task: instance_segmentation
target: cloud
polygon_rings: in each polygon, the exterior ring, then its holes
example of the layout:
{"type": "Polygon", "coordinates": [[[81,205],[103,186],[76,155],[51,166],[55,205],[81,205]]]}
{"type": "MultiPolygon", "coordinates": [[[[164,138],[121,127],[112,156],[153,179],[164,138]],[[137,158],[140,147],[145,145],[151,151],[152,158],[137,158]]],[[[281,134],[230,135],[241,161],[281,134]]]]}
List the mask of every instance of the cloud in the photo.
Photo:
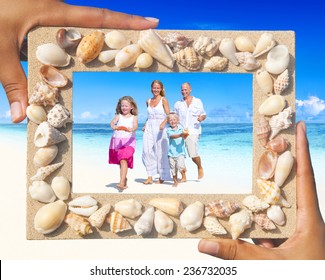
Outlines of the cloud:
{"type": "Polygon", "coordinates": [[[322,100],[316,96],[308,96],[310,97],[306,100],[296,100],[297,108],[298,106],[297,114],[301,114],[301,116],[308,117],[315,117],[322,113],[323,112],[325,112],[325,101],[323,100],[322,100]]]}
{"type": "Polygon", "coordinates": [[[96,117],[94,116],[88,111],[81,113],[81,119],[93,119],[96,117]]]}
{"type": "Polygon", "coordinates": [[[6,118],[10,118],[11,116],[11,111],[9,110],[5,112],[5,116],[4,117],[6,118]]]}

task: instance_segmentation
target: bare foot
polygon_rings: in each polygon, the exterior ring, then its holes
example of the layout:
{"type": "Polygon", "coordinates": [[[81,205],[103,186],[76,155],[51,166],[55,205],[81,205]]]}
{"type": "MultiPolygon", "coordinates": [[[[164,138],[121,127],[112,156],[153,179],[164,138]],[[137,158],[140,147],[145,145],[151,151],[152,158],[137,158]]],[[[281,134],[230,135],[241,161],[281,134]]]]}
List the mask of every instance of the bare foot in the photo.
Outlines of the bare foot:
{"type": "Polygon", "coordinates": [[[153,184],[153,180],[151,179],[148,179],[142,183],[146,185],[153,184]]]}
{"type": "Polygon", "coordinates": [[[203,168],[199,168],[198,171],[198,179],[202,179],[204,177],[204,173],[203,168]]]}
{"type": "Polygon", "coordinates": [[[187,181],[187,179],[185,178],[181,178],[180,183],[188,182],[187,181]]]}
{"type": "Polygon", "coordinates": [[[175,182],[174,180],[174,185],[173,183],[172,187],[177,187],[178,186],[178,182],[177,181],[175,182]]]}
{"type": "Polygon", "coordinates": [[[118,183],[116,187],[120,190],[122,191],[128,188],[126,185],[123,186],[119,184],[118,183]]]}
{"type": "Polygon", "coordinates": [[[154,183],[156,184],[161,184],[165,181],[160,179],[156,182],[154,183]]]}

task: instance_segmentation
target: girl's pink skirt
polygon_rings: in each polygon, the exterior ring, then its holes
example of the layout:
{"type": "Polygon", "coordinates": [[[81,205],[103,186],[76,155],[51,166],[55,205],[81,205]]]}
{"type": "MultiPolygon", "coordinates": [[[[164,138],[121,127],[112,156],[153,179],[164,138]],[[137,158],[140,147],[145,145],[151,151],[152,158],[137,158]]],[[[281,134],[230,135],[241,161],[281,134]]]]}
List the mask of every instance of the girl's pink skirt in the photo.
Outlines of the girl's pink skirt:
{"type": "Polygon", "coordinates": [[[119,165],[121,160],[126,160],[127,162],[128,168],[133,168],[133,157],[135,150],[133,147],[129,146],[125,146],[116,150],[110,148],[109,151],[109,164],[117,164],[119,165]]]}

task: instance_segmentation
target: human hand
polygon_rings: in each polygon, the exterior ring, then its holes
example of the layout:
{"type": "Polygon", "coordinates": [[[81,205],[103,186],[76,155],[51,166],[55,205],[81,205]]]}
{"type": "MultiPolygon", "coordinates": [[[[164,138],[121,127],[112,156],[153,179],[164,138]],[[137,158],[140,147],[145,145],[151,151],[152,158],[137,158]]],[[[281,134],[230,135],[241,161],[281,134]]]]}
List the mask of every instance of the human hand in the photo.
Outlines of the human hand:
{"type": "Polygon", "coordinates": [[[20,64],[20,53],[25,36],[30,29],[36,26],[66,26],[104,28],[139,29],[147,29],[154,28],[158,25],[158,20],[154,18],[147,18],[111,11],[106,9],[77,6],[73,6],[66,4],[59,0],[0,0],[0,53],[1,57],[0,72],[0,80],[5,91],[10,105],[12,122],[18,123],[25,119],[26,115],[26,108],[28,104],[27,97],[27,83],[25,74],[20,64]]]}
{"type": "Polygon", "coordinates": [[[325,225],[319,208],[313,170],[311,163],[306,132],[306,128],[305,123],[298,123],[296,128],[297,146],[297,218],[296,229],[293,235],[281,244],[276,240],[267,240],[261,239],[257,242],[260,246],[239,240],[216,239],[210,240],[200,240],[198,247],[199,251],[219,258],[236,260],[243,259],[325,259],[325,225]]]}

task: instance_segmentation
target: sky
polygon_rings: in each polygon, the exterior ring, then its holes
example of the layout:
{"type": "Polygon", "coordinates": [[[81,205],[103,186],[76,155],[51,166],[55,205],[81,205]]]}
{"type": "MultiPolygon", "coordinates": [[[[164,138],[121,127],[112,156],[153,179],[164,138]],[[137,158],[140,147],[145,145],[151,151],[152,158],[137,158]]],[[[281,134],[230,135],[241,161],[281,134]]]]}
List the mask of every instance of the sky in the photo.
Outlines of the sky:
{"type": "MultiPolygon", "coordinates": [[[[325,24],[322,1],[311,0],[307,2],[287,1],[258,1],[252,0],[247,2],[241,1],[206,1],[202,4],[188,4],[188,1],[173,1],[167,0],[154,2],[145,0],[136,2],[129,0],[122,1],[64,1],[69,4],[100,7],[137,15],[155,17],[160,20],[158,29],[220,30],[293,30],[296,35],[296,115],[298,120],[303,119],[309,122],[325,123],[325,87],[323,70],[324,28],[325,24]]],[[[205,102],[206,110],[210,115],[209,121],[213,122],[226,121],[216,117],[222,111],[229,121],[238,122],[249,118],[252,105],[250,98],[242,98],[251,93],[251,75],[237,75],[235,83],[230,82],[231,77],[223,74],[220,80],[217,74],[204,77],[206,88],[202,88],[201,78],[197,75],[190,77],[180,77],[181,74],[171,74],[163,79],[171,108],[178,93],[180,98],[180,84],[186,79],[191,81],[193,88],[193,95],[199,96],[205,102]],[[227,94],[222,94],[226,89],[224,83],[228,83],[227,94]],[[240,101],[235,94],[241,94],[240,101]],[[229,113],[235,110],[239,115],[229,113]],[[218,81],[217,87],[212,81],[218,81]],[[218,103],[211,102],[211,98],[218,103]],[[238,112],[238,107],[243,110],[238,112]]],[[[82,82],[90,79],[86,76],[74,78],[74,101],[79,108],[75,108],[73,114],[75,118],[85,122],[98,122],[110,120],[112,107],[115,108],[118,96],[123,92],[117,93],[113,83],[107,89],[103,81],[103,88],[98,82],[98,89],[94,90],[94,84],[88,89],[82,82]],[[91,91],[103,98],[102,107],[96,103],[96,111],[91,111],[81,105],[87,101],[80,101],[91,91]],[[100,93],[111,92],[113,99],[105,103],[105,96],[100,93]],[[81,91],[76,90],[79,86],[81,91]]],[[[144,105],[145,100],[150,97],[150,84],[153,79],[159,79],[158,75],[152,76],[129,77],[129,84],[125,84],[125,94],[138,96],[137,101],[140,108],[144,105]],[[135,89],[135,81],[139,83],[135,89]],[[143,79],[147,82],[139,82],[143,79]]],[[[1,87],[0,92],[0,123],[10,122],[10,112],[5,93],[1,87]]],[[[123,79],[123,73],[118,73],[122,76],[114,76],[114,82],[123,79]]],[[[23,69],[27,69],[26,62],[23,69]]],[[[110,78],[104,77],[104,81],[110,78]]]]}

